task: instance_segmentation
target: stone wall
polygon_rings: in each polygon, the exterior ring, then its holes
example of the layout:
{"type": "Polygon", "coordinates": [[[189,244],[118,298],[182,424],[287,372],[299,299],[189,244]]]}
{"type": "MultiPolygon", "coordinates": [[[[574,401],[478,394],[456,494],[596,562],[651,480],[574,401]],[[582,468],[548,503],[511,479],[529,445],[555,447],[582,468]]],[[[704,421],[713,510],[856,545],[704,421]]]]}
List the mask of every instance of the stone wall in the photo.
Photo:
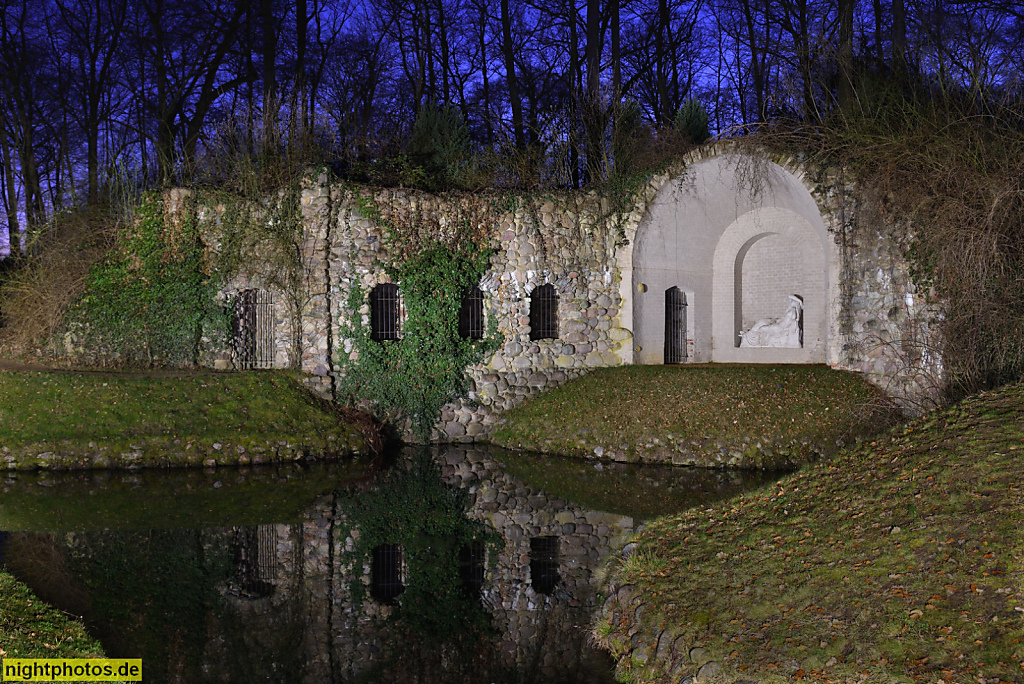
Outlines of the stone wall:
{"type": "MultiPolygon", "coordinates": [[[[592,368],[630,363],[660,363],[665,285],[651,275],[685,259],[698,260],[674,277],[687,296],[691,314],[685,335],[689,361],[818,362],[863,373],[913,411],[933,400],[941,383],[941,362],[934,350],[935,309],[911,284],[902,233],[869,212],[870,202],[858,199],[857,189],[836,174],[808,170],[790,158],[762,159],[772,191],[742,191],[744,165],[722,145],[703,149],[673,173],[655,177],[638,192],[628,210],[617,213],[597,194],[562,193],[514,202],[491,196],[431,195],[409,190],[356,189],[328,182],[326,176],[308,180],[301,192],[301,212],[306,231],[301,247],[305,284],[300,303],[275,291],[275,366],[301,366],[313,391],[331,398],[338,375],[337,358],[352,351],[342,332],[348,316],[368,317],[368,308],[347,311],[349,289],[357,284],[365,291],[388,280],[381,265],[388,257],[383,224],[410,225],[444,238],[455,221],[473,220],[497,249],[481,283],[487,320],[494,321],[504,344],[484,363],[472,369],[469,395],[446,406],[434,438],[465,443],[485,438],[502,413],[536,392],[555,387],[592,368]],[[805,293],[805,349],[738,349],[734,327],[747,328],[754,319],[772,314],[794,286],[805,293]],[[648,237],[655,223],[666,236],[692,222],[711,221],[723,241],[738,234],[753,245],[720,243],[711,235],[704,257],[689,255],[687,244],[658,248],[648,237]],[[551,283],[558,293],[558,339],[529,340],[529,298],[535,287],[551,283]],[[719,262],[733,268],[737,276],[713,271],[719,262]],[[660,267],[661,252],[678,255],[660,267]],[[752,287],[735,291],[742,277],[752,287]]],[[[263,286],[258,264],[225,287],[225,297],[241,289],[263,286]]],[[[207,356],[219,367],[231,366],[230,352],[214,350],[207,356]]],[[[218,208],[203,215],[212,226],[218,208]]]]}

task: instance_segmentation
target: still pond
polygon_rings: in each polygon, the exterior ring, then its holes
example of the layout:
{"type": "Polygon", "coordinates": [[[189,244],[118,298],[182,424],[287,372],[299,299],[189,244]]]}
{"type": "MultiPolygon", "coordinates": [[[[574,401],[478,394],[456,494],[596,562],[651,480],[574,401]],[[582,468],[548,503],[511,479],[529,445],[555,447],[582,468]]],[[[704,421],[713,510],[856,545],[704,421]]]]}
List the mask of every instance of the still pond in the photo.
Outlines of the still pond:
{"type": "Polygon", "coordinates": [[[449,447],[432,451],[402,451],[379,463],[310,464],[256,468],[0,474],[0,562],[45,600],[83,619],[111,657],[143,658],[146,682],[282,682],[559,683],[612,681],[608,657],[588,647],[587,623],[598,602],[594,575],[645,519],[726,497],[774,479],[762,473],[608,464],[516,454],[495,449],[449,447]]]}

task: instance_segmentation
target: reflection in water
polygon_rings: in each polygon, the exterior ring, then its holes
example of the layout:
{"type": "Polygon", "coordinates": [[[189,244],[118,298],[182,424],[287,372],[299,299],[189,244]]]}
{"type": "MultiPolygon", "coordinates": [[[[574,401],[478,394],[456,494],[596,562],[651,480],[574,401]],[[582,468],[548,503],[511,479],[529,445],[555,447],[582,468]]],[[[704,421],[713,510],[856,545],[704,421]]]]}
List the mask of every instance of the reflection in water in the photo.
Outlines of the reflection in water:
{"type": "MultiPolygon", "coordinates": [[[[610,682],[609,662],[587,646],[586,627],[597,602],[592,575],[608,555],[623,547],[634,528],[628,496],[615,497],[630,487],[642,488],[643,516],[685,508],[680,495],[696,486],[677,469],[651,476],[649,469],[562,462],[545,457],[546,468],[533,468],[528,458],[484,449],[448,448],[436,453],[404,453],[390,469],[366,479],[349,469],[238,471],[223,469],[200,475],[171,474],[162,489],[157,472],[126,488],[120,477],[82,475],[7,478],[0,481],[0,528],[32,530],[0,534],[0,547],[9,568],[46,600],[81,615],[112,657],[143,657],[147,682],[610,682]],[[204,506],[197,524],[182,525],[184,505],[204,506]],[[48,512],[25,521],[24,510],[48,512]],[[177,497],[182,506],[162,506],[177,497]],[[651,498],[663,508],[653,512],[651,498]]],[[[718,496],[743,486],[719,475],[701,485],[718,496]]]]}

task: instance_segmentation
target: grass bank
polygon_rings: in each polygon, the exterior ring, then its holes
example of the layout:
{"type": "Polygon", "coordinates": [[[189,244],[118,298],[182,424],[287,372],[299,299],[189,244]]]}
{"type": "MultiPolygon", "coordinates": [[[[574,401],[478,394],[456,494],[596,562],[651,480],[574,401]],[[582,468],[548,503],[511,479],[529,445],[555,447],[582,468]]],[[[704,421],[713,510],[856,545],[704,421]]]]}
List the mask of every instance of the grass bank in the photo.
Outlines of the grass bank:
{"type": "Polygon", "coordinates": [[[240,464],[296,460],[312,455],[329,456],[366,451],[364,440],[355,424],[330,404],[317,400],[290,374],[264,372],[184,375],[139,375],[106,373],[32,372],[0,371],[0,468],[10,469],[240,464]]]}
{"type": "Polygon", "coordinates": [[[619,658],[620,676],[636,682],[674,682],[704,666],[727,679],[838,681],[1020,682],[1024,677],[1024,488],[1020,459],[1024,448],[1024,384],[978,396],[895,430],[887,436],[786,477],[756,493],[653,521],[637,536],[635,553],[613,570],[612,593],[594,627],[595,636],[619,658]]]}
{"type": "Polygon", "coordinates": [[[707,364],[691,366],[629,366],[599,369],[510,411],[492,437],[493,443],[509,448],[630,462],[636,461],[708,466],[735,466],[771,469],[788,467],[826,455],[864,435],[873,434],[895,414],[880,392],[860,377],[821,366],[801,365],[784,366],[707,364]]]}
{"type": "Polygon", "coordinates": [[[64,613],[46,604],[33,595],[29,589],[9,574],[0,569],[0,658],[76,658],[105,657],[100,644],[86,633],[84,626],[78,621],[70,618],[64,613]]]}

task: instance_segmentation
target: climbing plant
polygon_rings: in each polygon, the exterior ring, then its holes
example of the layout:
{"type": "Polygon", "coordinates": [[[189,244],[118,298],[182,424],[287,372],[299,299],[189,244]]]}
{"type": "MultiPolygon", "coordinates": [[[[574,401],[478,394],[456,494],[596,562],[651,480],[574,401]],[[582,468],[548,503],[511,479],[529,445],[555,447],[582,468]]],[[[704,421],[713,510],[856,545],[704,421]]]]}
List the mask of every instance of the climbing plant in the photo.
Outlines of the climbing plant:
{"type": "MultiPolygon", "coordinates": [[[[361,492],[345,507],[346,524],[359,531],[352,550],[352,559],[357,567],[370,564],[373,548],[383,544],[393,544],[401,547],[406,568],[398,618],[404,626],[422,636],[437,641],[445,641],[460,633],[486,630],[488,620],[476,597],[465,590],[460,572],[460,550],[470,542],[479,541],[492,549],[497,549],[501,539],[481,522],[467,517],[468,500],[465,490],[447,485],[442,478],[436,461],[425,447],[398,463],[370,489],[361,492]]],[[[352,578],[351,589],[358,604],[365,600],[367,587],[357,576],[352,578]]]]}
{"type": "Polygon", "coordinates": [[[310,296],[313,276],[310,254],[303,250],[304,228],[300,206],[301,178],[295,178],[289,185],[268,198],[254,194],[203,193],[201,201],[204,205],[223,207],[218,216],[221,235],[220,245],[215,258],[215,267],[225,283],[241,273],[284,296],[291,322],[292,338],[290,355],[293,365],[298,364],[302,354],[302,315],[310,296]]]}
{"type": "MultiPolygon", "coordinates": [[[[356,313],[343,322],[344,336],[351,340],[353,352],[338,359],[344,374],[338,386],[340,393],[352,399],[366,399],[373,402],[378,413],[387,416],[401,415],[411,419],[416,436],[422,443],[427,441],[445,403],[464,393],[468,384],[467,368],[483,359],[487,353],[497,348],[498,340],[493,320],[487,335],[481,339],[467,339],[460,336],[458,326],[459,311],[464,293],[479,281],[487,268],[492,250],[472,242],[455,245],[428,241],[419,252],[400,262],[386,265],[384,269],[393,282],[399,283],[406,313],[400,340],[372,341],[367,317],[356,313]]],[[[349,289],[348,312],[364,311],[368,292],[356,283],[349,289]]]]}
{"type": "Polygon", "coordinates": [[[143,197],[132,221],[119,234],[117,244],[106,259],[93,266],[89,273],[84,295],[72,313],[71,324],[84,334],[87,346],[106,349],[117,354],[126,364],[160,365],[197,363],[201,340],[204,336],[213,338],[226,336],[228,322],[223,310],[213,299],[219,280],[211,269],[199,232],[194,210],[190,208],[172,217],[166,215],[163,201],[156,193],[143,197]]]}

